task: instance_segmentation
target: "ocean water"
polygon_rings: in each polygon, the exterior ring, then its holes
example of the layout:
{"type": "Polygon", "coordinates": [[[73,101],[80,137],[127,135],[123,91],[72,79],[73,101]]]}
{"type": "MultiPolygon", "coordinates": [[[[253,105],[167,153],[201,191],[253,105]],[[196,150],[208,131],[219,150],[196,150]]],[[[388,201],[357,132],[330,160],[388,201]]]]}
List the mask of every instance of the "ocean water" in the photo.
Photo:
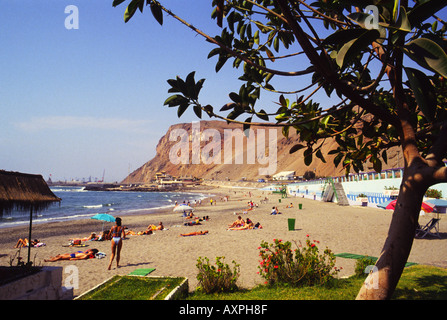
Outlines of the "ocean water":
{"type": "MultiPolygon", "coordinates": [[[[55,195],[62,199],[61,204],[56,203],[52,205],[47,209],[33,215],[33,223],[38,223],[89,218],[98,213],[107,213],[116,217],[131,214],[139,214],[147,212],[149,214],[157,209],[168,208],[173,208],[176,201],[179,203],[203,199],[205,195],[196,193],[170,192],[137,192],[105,191],[87,191],[82,187],[53,186],[51,189],[55,195]]],[[[13,211],[10,213],[4,213],[0,220],[0,228],[24,225],[29,224],[29,212],[13,211]]]]}

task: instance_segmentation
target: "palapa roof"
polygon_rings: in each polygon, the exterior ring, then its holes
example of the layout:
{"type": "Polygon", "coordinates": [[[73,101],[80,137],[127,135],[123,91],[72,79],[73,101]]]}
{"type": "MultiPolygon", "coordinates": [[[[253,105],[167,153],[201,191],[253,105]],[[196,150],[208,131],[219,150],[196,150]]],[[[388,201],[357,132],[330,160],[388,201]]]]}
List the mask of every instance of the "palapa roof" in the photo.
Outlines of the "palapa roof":
{"type": "Polygon", "coordinates": [[[0,216],[2,216],[3,212],[9,212],[14,209],[21,210],[28,210],[32,208],[35,211],[40,211],[47,208],[52,203],[56,201],[61,201],[61,199],[52,192],[43,178],[42,175],[28,174],[17,172],[12,172],[0,170],[0,216]]]}

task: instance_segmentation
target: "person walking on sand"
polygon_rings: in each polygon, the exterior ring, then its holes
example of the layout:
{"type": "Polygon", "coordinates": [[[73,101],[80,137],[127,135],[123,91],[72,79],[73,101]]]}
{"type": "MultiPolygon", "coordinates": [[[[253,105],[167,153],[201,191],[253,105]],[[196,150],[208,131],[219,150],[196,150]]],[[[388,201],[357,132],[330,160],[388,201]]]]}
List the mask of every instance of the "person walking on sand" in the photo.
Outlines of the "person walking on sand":
{"type": "Polygon", "coordinates": [[[119,267],[120,255],[123,240],[125,237],[124,227],[122,227],[121,222],[121,218],[117,217],[115,220],[116,224],[111,228],[110,233],[112,237],[111,242],[111,250],[112,252],[108,269],[109,271],[116,253],[116,258],[117,268],[119,267]]]}

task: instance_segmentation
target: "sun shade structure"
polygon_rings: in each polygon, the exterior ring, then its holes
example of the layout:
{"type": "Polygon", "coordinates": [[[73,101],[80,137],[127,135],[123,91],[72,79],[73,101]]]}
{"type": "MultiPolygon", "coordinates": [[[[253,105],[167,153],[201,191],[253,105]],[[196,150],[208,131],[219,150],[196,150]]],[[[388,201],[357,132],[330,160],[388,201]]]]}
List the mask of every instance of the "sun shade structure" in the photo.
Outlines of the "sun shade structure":
{"type": "MultiPolygon", "coordinates": [[[[23,173],[0,170],[0,217],[2,217],[4,212],[9,212],[13,210],[30,211],[29,241],[31,241],[32,219],[33,212],[41,211],[47,208],[52,203],[61,201],[61,199],[52,192],[41,175],[27,174],[23,173]]],[[[30,257],[30,246],[28,249],[28,264],[30,257]]]]}

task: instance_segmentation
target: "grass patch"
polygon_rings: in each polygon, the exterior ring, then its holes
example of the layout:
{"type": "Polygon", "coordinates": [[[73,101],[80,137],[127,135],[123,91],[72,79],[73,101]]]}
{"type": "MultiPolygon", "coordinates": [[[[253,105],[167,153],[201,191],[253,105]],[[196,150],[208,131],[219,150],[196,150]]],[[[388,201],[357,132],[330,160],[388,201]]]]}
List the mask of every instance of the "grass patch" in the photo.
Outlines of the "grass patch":
{"type": "MultiPolygon", "coordinates": [[[[208,295],[195,292],[189,295],[187,299],[194,300],[354,300],[365,278],[352,277],[347,279],[335,279],[328,284],[323,286],[301,287],[295,288],[284,286],[269,286],[261,285],[249,290],[242,290],[233,293],[217,294],[208,295]]],[[[440,300],[447,299],[447,269],[421,265],[415,265],[405,269],[394,294],[393,299],[398,300],[440,300]]]]}
{"type": "MultiPolygon", "coordinates": [[[[365,278],[352,277],[347,279],[334,279],[323,286],[301,287],[296,288],[285,286],[271,286],[261,285],[249,290],[241,290],[230,293],[208,294],[193,292],[185,300],[354,300],[365,278]]],[[[170,291],[180,284],[183,278],[160,278],[125,276],[116,276],[80,299],[85,300],[163,300],[170,291]]],[[[447,300],[447,269],[421,265],[416,265],[404,269],[404,271],[392,299],[399,300],[447,300]]]]}
{"type": "Polygon", "coordinates": [[[447,300],[447,269],[430,266],[414,266],[405,269],[394,294],[394,299],[417,300],[447,300]]]}
{"type": "Polygon", "coordinates": [[[184,278],[156,278],[132,276],[116,276],[111,279],[94,290],[81,297],[80,300],[162,300],[176,287],[182,282],[184,278]]]}

